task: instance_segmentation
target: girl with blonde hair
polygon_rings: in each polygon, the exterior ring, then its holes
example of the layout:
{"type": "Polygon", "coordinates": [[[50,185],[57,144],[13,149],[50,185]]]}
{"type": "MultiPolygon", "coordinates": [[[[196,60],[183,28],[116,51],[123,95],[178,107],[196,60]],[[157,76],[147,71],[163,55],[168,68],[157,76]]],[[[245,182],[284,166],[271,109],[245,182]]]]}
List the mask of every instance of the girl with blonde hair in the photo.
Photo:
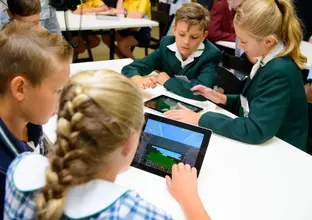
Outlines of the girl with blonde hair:
{"type": "MultiPolygon", "coordinates": [[[[57,128],[57,139],[53,150],[48,159],[37,154],[28,153],[19,155],[12,163],[7,174],[5,209],[4,215],[5,219],[42,219],[46,220],[63,219],[171,219],[170,215],[143,200],[137,193],[114,183],[116,175],[130,166],[136,151],[143,123],[143,101],[141,91],[129,80],[117,72],[107,71],[91,71],[81,72],[72,77],[62,93],[57,128]]],[[[190,219],[209,219],[200,201],[197,191],[197,178],[196,169],[186,165],[181,164],[173,166],[172,178],[166,177],[169,190],[181,205],[190,219]]]]}
{"type": "Polygon", "coordinates": [[[187,109],[173,110],[166,113],[168,117],[212,129],[214,132],[236,140],[253,144],[260,144],[275,136],[302,150],[307,151],[308,121],[308,110],[306,97],[303,85],[301,69],[307,58],[302,55],[299,48],[302,40],[300,25],[291,0],[254,0],[252,1],[244,1],[240,8],[238,8],[234,20],[234,24],[239,46],[251,57],[259,57],[252,69],[249,77],[245,83],[242,93],[237,95],[224,95],[216,92],[204,86],[196,86],[191,89],[195,94],[203,96],[217,104],[222,105],[228,110],[240,117],[234,118],[218,113],[210,112],[200,115],[187,109]]]}

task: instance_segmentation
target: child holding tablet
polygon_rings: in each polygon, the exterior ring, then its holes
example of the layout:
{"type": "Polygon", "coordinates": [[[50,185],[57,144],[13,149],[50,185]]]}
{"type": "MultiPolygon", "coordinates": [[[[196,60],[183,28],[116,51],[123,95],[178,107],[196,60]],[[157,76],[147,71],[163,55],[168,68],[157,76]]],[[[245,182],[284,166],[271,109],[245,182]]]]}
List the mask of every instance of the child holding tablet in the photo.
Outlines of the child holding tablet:
{"type": "MultiPolygon", "coordinates": [[[[5,219],[86,219],[171,219],[170,215],[142,199],[137,193],[114,183],[116,177],[119,173],[128,168],[134,157],[139,141],[144,119],[143,114],[143,99],[139,88],[119,73],[107,71],[89,71],[81,72],[72,77],[62,93],[57,128],[57,138],[54,150],[48,159],[40,155],[28,153],[19,155],[11,165],[7,174],[5,209],[4,215],[5,219]]],[[[189,219],[210,219],[199,198],[197,191],[197,180],[196,169],[181,163],[172,167],[172,178],[166,177],[169,190],[181,205],[189,219]]]]}
{"type": "Polygon", "coordinates": [[[205,39],[208,33],[207,28],[209,20],[209,11],[202,6],[196,3],[190,3],[184,5],[176,11],[176,22],[173,26],[174,36],[167,36],[162,38],[158,49],[141,60],[136,60],[122,69],[122,73],[131,79],[135,83],[142,88],[154,88],[158,83],[162,85],[167,89],[179,95],[189,98],[202,100],[206,100],[201,97],[193,95],[189,89],[196,85],[201,84],[211,88],[215,85],[216,75],[216,68],[221,58],[221,53],[212,43],[205,39]],[[156,77],[145,77],[155,70],[161,71],[156,77]]]}
{"type": "Polygon", "coordinates": [[[242,5],[237,11],[234,21],[234,25],[239,42],[239,46],[251,57],[260,57],[253,68],[241,94],[239,95],[223,95],[203,86],[196,86],[191,89],[196,95],[201,95],[214,102],[220,104],[233,113],[240,116],[234,119],[222,114],[211,112],[199,115],[186,109],[169,111],[165,114],[170,118],[181,120],[211,129],[217,133],[233,139],[253,144],[259,144],[264,142],[275,136],[305,151],[307,150],[308,123],[308,108],[306,96],[303,85],[301,69],[307,58],[302,55],[299,48],[302,38],[302,34],[299,22],[295,13],[291,0],[255,0],[253,1],[244,1],[242,5]]]}

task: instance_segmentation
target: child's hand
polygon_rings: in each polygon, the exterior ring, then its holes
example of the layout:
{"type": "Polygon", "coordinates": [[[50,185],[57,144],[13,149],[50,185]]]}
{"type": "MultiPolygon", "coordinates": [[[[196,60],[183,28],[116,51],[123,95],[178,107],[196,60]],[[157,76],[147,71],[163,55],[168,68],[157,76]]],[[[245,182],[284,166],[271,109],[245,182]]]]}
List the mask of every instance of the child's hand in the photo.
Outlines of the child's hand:
{"type": "Polygon", "coordinates": [[[178,165],[174,164],[172,168],[172,179],[168,176],[166,176],[166,181],[169,191],[172,195],[182,206],[189,201],[197,200],[199,196],[198,197],[197,184],[197,172],[196,168],[191,168],[189,164],[184,165],[183,163],[179,163],[178,165]]]}
{"type": "Polygon", "coordinates": [[[119,14],[123,14],[124,12],[124,10],[114,8],[110,8],[112,9],[108,10],[108,14],[116,15],[119,14]]]}
{"type": "Polygon", "coordinates": [[[180,121],[185,123],[192,124],[198,126],[198,123],[201,116],[199,113],[196,113],[179,103],[178,105],[179,109],[177,110],[170,110],[165,112],[164,115],[169,118],[171,119],[180,121]]]}
{"type": "Polygon", "coordinates": [[[151,76],[151,77],[134,76],[130,78],[131,80],[141,88],[143,89],[150,88],[155,88],[157,86],[157,82],[156,77],[151,76]]]}
{"type": "Polygon", "coordinates": [[[218,92],[217,92],[210,88],[206,87],[202,85],[198,85],[191,88],[191,91],[194,91],[194,95],[201,95],[208,99],[217,104],[226,104],[227,98],[226,96],[218,92]]]}
{"type": "Polygon", "coordinates": [[[156,78],[157,78],[157,82],[161,85],[164,85],[166,81],[170,79],[170,77],[167,73],[163,72],[160,72],[156,78]]]}
{"type": "Polygon", "coordinates": [[[172,178],[166,175],[166,181],[169,191],[172,195],[180,204],[185,213],[187,219],[192,220],[211,220],[202,203],[199,196],[197,186],[197,172],[196,168],[191,168],[189,164],[184,165],[182,162],[177,165],[173,165],[172,170],[172,178]]]}

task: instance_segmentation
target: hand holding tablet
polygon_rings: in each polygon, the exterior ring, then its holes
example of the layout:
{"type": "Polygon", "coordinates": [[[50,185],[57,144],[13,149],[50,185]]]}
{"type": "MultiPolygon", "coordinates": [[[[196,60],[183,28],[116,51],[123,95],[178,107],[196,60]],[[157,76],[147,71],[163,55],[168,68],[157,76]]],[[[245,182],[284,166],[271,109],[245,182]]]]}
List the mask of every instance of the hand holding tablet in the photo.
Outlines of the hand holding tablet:
{"type": "Polygon", "coordinates": [[[199,174],[212,132],[209,130],[176,121],[151,114],[145,113],[145,124],[142,131],[141,140],[133,161],[132,166],[163,177],[171,174],[172,165],[182,163],[187,164],[191,167],[195,167],[198,171],[197,175],[199,174]]]}

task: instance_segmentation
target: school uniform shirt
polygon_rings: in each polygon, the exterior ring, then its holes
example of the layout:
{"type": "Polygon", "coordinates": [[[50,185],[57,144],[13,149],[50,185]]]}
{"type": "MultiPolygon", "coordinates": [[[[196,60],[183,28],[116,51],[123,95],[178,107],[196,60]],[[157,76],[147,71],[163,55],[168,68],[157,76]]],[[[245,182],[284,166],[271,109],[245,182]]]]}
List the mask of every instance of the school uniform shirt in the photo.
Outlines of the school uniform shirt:
{"type": "Polygon", "coordinates": [[[140,60],[136,60],[122,69],[122,72],[125,76],[130,77],[137,75],[144,76],[150,74],[152,71],[157,70],[165,72],[170,76],[170,79],[165,82],[164,87],[173,92],[184,97],[199,100],[206,100],[201,96],[196,96],[189,90],[196,85],[201,84],[211,88],[215,85],[216,75],[216,68],[221,59],[221,53],[212,43],[207,40],[205,40],[184,62],[175,44],[175,37],[171,36],[162,37],[159,48],[149,55],[140,60]]]}
{"type": "Polygon", "coordinates": [[[151,4],[149,0],[124,0],[123,3],[124,8],[129,12],[140,12],[143,16],[143,18],[151,19],[151,4]]]}
{"type": "Polygon", "coordinates": [[[52,7],[49,3],[51,1],[47,0],[40,0],[41,7],[40,18],[40,25],[50,32],[56,34],[61,35],[61,31],[56,15],[56,9],[52,7]]]}
{"type": "Polygon", "coordinates": [[[7,127],[4,123],[0,117],[0,219],[2,219],[4,201],[6,173],[10,164],[19,153],[30,151],[35,151],[39,153],[44,154],[45,150],[42,138],[43,136],[42,127],[37,125],[31,124],[30,123],[27,125],[28,131],[28,138],[29,142],[27,143],[16,138],[7,127]]]}
{"type": "MultiPolygon", "coordinates": [[[[168,220],[172,219],[170,215],[151,204],[143,200],[137,193],[116,184],[104,180],[96,179],[84,184],[70,187],[66,194],[65,203],[62,220],[73,219],[90,219],[94,220],[113,219],[129,219],[142,220],[147,219],[168,220]]],[[[12,163],[9,168],[7,175],[4,219],[21,219],[28,220],[36,218],[36,204],[35,200],[38,193],[45,184],[45,172],[49,164],[48,159],[40,155],[36,155],[32,153],[23,153],[16,158],[12,163]],[[34,170],[27,169],[31,165],[36,165],[34,170]],[[24,176],[28,177],[26,180],[24,176]]]]}
{"type": "Polygon", "coordinates": [[[211,10],[210,15],[210,21],[208,25],[208,34],[207,39],[211,40],[212,42],[221,41],[228,41],[235,42],[236,36],[233,24],[233,20],[235,15],[235,11],[228,6],[227,0],[219,0],[214,3],[211,10]]]}
{"type": "Polygon", "coordinates": [[[214,132],[233,139],[252,144],[260,144],[270,139],[275,136],[304,151],[307,151],[308,122],[308,105],[302,81],[302,72],[289,56],[273,58],[283,50],[284,45],[277,45],[264,59],[259,58],[245,84],[241,95],[227,95],[226,109],[240,117],[234,119],[220,113],[210,112],[205,113],[199,120],[199,126],[212,129],[214,132]]]}
{"type": "Polygon", "coordinates": [[[78,8],[96,8],[101,6],[105,4],[104,3],[102,0],[86,0],[86,1],[78,6],[78,8]]]}

